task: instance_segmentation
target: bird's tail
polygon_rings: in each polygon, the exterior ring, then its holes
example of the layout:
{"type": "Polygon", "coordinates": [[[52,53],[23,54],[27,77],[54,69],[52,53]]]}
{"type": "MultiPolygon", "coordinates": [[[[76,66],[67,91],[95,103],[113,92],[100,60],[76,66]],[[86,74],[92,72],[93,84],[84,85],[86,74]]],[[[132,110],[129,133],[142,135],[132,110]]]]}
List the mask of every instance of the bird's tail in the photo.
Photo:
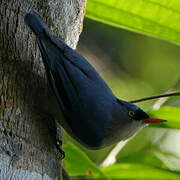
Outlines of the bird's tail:
{"type": "Polygon", "coordinates": [[[41,35],[42,35],[44,30],[48,30],[49,32],[49,29],[43,21],[39,16],[34,10],[31,10],[30,12],[26,14],[25,19],[25,21],[26,23],[35,34],[37,37],[41,35]]]}

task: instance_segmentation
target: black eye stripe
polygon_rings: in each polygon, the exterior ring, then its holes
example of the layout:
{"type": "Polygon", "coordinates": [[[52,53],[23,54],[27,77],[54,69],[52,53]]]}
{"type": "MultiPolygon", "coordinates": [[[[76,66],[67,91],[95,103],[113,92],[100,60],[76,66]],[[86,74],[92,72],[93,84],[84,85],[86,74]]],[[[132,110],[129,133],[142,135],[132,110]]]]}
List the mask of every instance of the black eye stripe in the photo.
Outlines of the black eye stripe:
{"type": "Polygon", "coordinates": [[[139,110],[136,111],[134,117],[133,115],[133,119],[138,120],[140,120],[145,119],[149,117],[145,112],[139,109],[139,110]]]}

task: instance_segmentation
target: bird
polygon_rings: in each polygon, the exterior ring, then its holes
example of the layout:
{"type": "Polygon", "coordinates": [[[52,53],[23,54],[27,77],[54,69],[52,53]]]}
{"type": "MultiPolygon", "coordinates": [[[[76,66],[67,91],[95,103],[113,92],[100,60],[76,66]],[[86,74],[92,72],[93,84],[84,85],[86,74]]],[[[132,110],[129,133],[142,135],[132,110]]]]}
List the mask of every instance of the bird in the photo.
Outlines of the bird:
{"type": "Polygon", "coordinates": [[[81,55],[66,44],[61,37],[55,36],[37,12],[32,10],[25,15],[25,22],[36,36],[36,40],[39,47],[49,83],[52,90],[57,101],[58,107],[55,108],[62,112],[64,119],[61,125],[68,133],[80,143],[90,149],[100,149],[114,144],[120,141],[124,141],[132,136],[141,129],[151,123],[160,123],[166,121],[164,120],[151,117],[139,107],[132,103],[127,102],[116,97],[106,83],[91,64],[81,55]]]}

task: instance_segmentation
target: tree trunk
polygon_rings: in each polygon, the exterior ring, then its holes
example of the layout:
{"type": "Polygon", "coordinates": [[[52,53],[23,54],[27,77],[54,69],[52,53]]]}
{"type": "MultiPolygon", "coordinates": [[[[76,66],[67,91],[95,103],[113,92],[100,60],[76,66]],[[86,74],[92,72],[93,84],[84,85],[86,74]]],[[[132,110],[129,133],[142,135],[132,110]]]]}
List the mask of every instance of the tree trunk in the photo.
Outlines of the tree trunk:
{"type": "MultiPolygon", "coordinates": [[[[34,36],[24,22],[24,16],[32,8],[40,13],[56,35],[60,35],[71,47],[75,48],[78,41],[79,35],[82,29],[82,24],[85,8],[86,0],[38,0],[34,1],[30,0],[0,0],[0,180],[17,179],[25,180],[52,179],[61,179],[61,162],[58,158],[53,138],[49,132],[48,126],[47,122],[53,120],[53,117],[50,108],[48,108],[55,99],[51,92],[47,81],[45,72],[40,53],[34,36]]],[[[62,130],[60,129],[60,135],[62,130]]]]}

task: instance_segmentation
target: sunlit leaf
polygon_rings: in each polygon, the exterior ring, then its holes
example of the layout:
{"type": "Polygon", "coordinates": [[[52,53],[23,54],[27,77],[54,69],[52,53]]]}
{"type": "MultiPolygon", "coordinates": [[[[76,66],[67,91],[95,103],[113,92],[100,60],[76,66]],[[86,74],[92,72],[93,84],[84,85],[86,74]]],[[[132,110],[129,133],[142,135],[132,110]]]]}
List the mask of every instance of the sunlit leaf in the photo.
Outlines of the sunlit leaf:
{"type": "Polygon", "coordinates": [[[99,175],[99,177],[103,177],[103,179],[108,179],[107,176],[105,176],[98,166],[93,163],[84,152],[79,149],[78,147],[73,144],[70,142],[63,146],[63,150],[65,151],[66,155],[64,160],[63,161],[64,166],[70,176],[91,176],[95,177],[95,176],[99,175]]]}
{"type": "Polygon", "coordinates": [[[109,146],[105,148],[97,150],[95,150],[89,149],[85,147],[72,138],[69,134],[68,136],[68,133],[64,132],[63,139],[63,143],[66,147],[66,144],[70,144],[68,143],[70,142],[75,146],[81,151],[85,153],[88,157],[88,158],[92,160],[93,163],[97,164],[101,164],[101,163],[103,160],[111,150],[113,147],[114,146],[109,146]]]}
{"type": "Polygon", "coordinates": [[[128,156],[118,159],[117,162],[122,163],[132,163],[137,162],[135,163],[149,165],[155,167],[165,167],[165,164],[151,152],[143,151],[145,152],[140,151],[142,152],[132,153],[134,154],[129,154],[128,156]]]}
{"type": "Polygon", "coordinates": [[[170,0],[172,1],[164,0],[118,0],[88,0],[87,5],[86,16],[93,19],[112,25],[119,27],[121,27],[152,36],[159,38],[165,39],[177,44],[180,44],[180,23],[178,23],[180,18],[180,0],[170,0]]]}
{"type": "Polygon", "coordinates": [[[166,169],[160,168],[155,167],[143,164],[133,163],[118,163],[103,169],[103,172],[107,174],[112,180],[123,179],[129,179],[137,180],[135,179],[142,180],[154,180],[162,180],[169,179],[173,180],[176,179],[180,179],[180,173],[171,171],[166,169]]]}
{"type": "Polygon", "coordinates": [[[170,106],[165,106],[163,107],[162,107],[158,110],[154,110],[150,112],[149,113],[150,116],[162,119],[167,120],[167,122],[158,124],[154,124],[150,126],[158,127],[171,128],[180,129],[180,107],[170,106]]]}

